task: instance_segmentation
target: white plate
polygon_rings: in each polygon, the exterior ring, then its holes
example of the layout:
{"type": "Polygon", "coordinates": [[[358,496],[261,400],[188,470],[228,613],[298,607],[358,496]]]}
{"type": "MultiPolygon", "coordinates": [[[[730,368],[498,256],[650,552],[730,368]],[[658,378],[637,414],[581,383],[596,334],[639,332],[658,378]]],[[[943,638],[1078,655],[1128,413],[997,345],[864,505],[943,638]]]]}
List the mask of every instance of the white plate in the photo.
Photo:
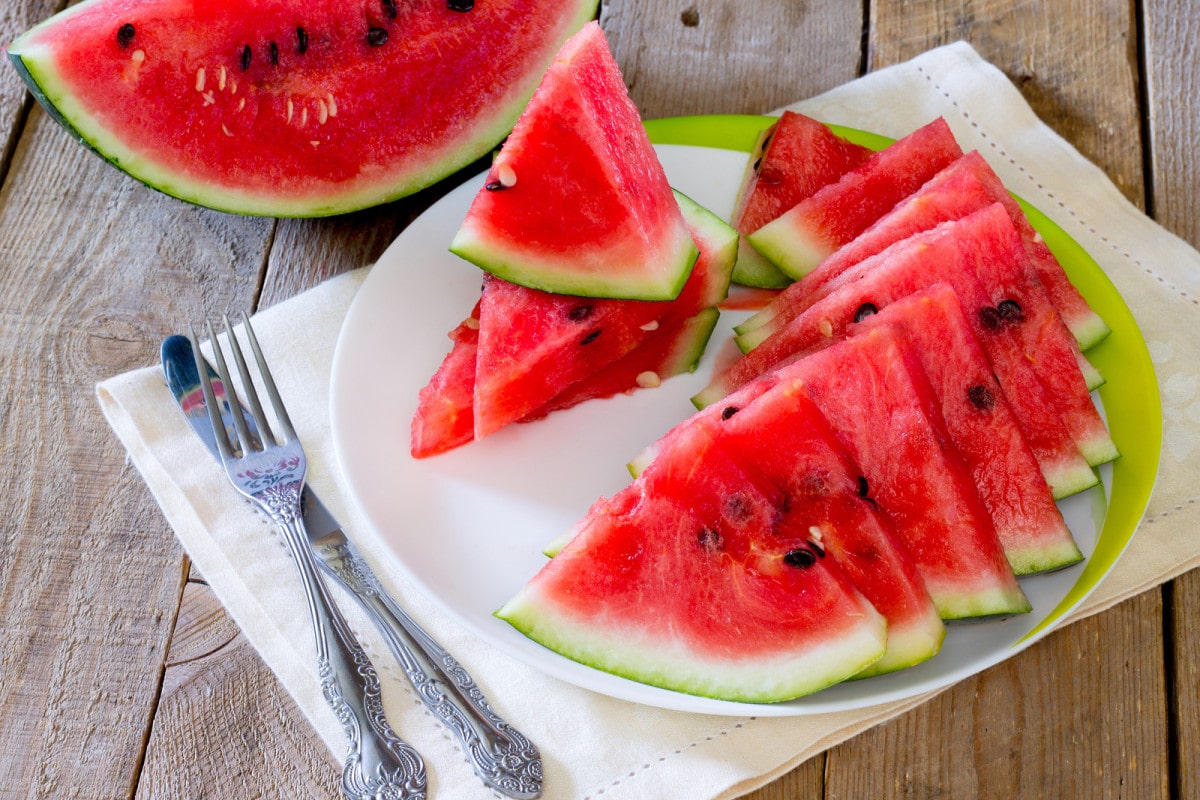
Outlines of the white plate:
{"type": "MultiPolygon", "coordinates": [[[[1082,566],[1021,580],[1034,611],[1007,619],[951,624],[942,651],[933,660],[898,673],[838,685],[797,701],[767,705],[724,702],[650,687],[583,666],[547,650],[491,615],[545,563],[541,548],[576,521],[598,497],[612,495],[629,481],[625,463],[694,409],[688,399],[709,382],[715,360],[729,356],[731,328],[746,315],[725,312],[697,373],[670,379],[659,388],[581,405],[533,424],[519,424],[441,456],[420,460],[409,457],[409,427],[418,394],[450,347],[446,333],[470,313],[479,292],[481,271],[446,250],[483,178],[456,188],[403,231],[369,274],[348,313],[337,345],[332,374],[332,432],[340,464],[353,496],[373,528],[355,534],[379,536],[407,576],[480,637],[534,667],[569,682],[618,698],[677,710],[730,715],[798,715],[845,710],[900,699],[948,685],[1007,658],[1037,637],[1022,641],[1060,602],[1079,578],[1082,566]]],[[[738,151],[660,144],[659,153],[673,186],[727,219],[748,157],[738,151]]],[[[1091,555],[1105,510],[1104,492],[1096,488],[1060,504],[1084,554],[1091,555]]]]}

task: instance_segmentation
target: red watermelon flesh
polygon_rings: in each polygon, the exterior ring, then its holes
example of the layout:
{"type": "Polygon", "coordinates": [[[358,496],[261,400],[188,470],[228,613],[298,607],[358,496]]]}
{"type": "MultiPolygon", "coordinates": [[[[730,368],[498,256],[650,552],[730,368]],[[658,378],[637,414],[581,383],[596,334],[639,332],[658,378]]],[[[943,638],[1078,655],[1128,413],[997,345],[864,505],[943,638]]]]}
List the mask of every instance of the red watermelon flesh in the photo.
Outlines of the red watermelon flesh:
{"type": "Polygon", "coordinates": [[[953,445],[929,382],[910,346],[886,328],[869,330],[793,362],[780,370],[780,386],[799,381],[804,386],[866,478],[866,495],[876,500],[912,556],[943,619],[1026,612],[1031,608],[1007,561],[992,522],[965,464],[953,445]]]}
{"type": "MultiPolygon", "coordinates": [[[[1013,344],[1014,325],[986,332],[981,321],[997,303],[975,274],[976,263],[987,259],[1016,265],[1025,252],[1002,205],[996,204],[960,220],[947,222],[898,243],[847,271],[822,299],[734,363],[693,399],[700,407],[716,402],[735,388],[845,332],[858,316],[943,281],[952,286],[995,372],[1055,497],[1062,497],[1096,485],[1098,478],[1081,452],[1061,406],[1043,386],[1034,363],[1013,344]]],[[[1082,429],[1089,424],[1086,418],[1073,426],[1082,429]]]]}
{"type": "Polygon", "coordinates": [[[641,476],[608,502],[596,504],[576,534],[497,614],[527,636],[570,658],[624,677],[677,691],[735,701],[774,702],[805,695],[852,676],[880,657],[885,649],[886,622],[811,541],[809,532],[789,527],[778,497],[763,492],[716,446],[703,427],[691,428],[641,476]]]}
{"type": "Polygon", "coordinates": [[[460,14],[443,3],[230,2],[226,0],[86,0],[45,21],[8,45],[8,55],[46,110],[114,165],[155,188],[192,202],[233,212],[279,216],[313,216],[340,213],[393,199],[433,183],[487,153],[508,133],[560,45],[596,13],[596,0],[494,0],[460,14]]]}
{"type": "Polygon", "coordinates": [[[944,119],[939,118],[875,154],[863,164],[798,204],[748,237],[751,244],[786,274],[796,279],[801,278],[837,249],[850,242],[941,170],[964,155],[944,119]]]}
{"type": "Polygon", "coordinates": [[[471,316],[449,333],[453,346],[428,384],[418,394],[418,410],[411,423],[411,454],[417,458],[428,457],[454,448],[471,441],[474,437],[473,403],[479,324],[479,304],[476,304],[471,316]]]}
{"type": "Polygon", "coordinates": [[[951,287],[939,283],[928,290],[894,302],[849,329],[850,336],[881,326],[896,327],[897,335],[906,337],[929,379],[954,446],[962,456],[994,524],[1010,565],[1018,576],[1057,569],[1082,560],[1082,556],[1012,412],[980,344],[972,330],[951,287]]]}
{"type": "Polygon", "coordinates": [[[800,384],[790,383],[764,393],[734,414],[707,419],[719,444],[759,485],[781,489],[796,528],[810,531],[814,544],[824,548],[864,596],[888,621],[887,653],[856,678],[883,674],[927,660],[938,652],[946,631],[917,567],[886,518],[877,510],[875,501],[861,494],[865,482],[825,419],[800,384]]]}
{"type": "Polygon", "coordinates": [[[862,234],[833,253],[811,272],[784,291],[764,310],[737,327],[739,345],[745,351],[751,349],[822,296],[821,288],[854,265],[911,235],[928,229],[944,221],[962,218],[995,202],[1003,202],[1030,254],[1031,261],[1045,285],[1052,304],[1084,349],[1107,335],[1107,327],[1070,282],[1060,264],[1030,224],[1022,210],[978,151],[971,151],[940,172],[862,234]]]}
{"type": "Polygon", "coordinates": [[[634,391],[639,388],[655,388],[668,378],[695,370],[719,318],[719,311],[714,307],[710,307],[676,325],[672,325],[660,335],[650,337],[624,356],[569,386],[553,398],[523,418],[520,422],[533,422],[555,411],[572,407],[588,400],[605,398],[634,391]]]}
{"type": "MultiPolygon", "coordinates": [[[[750,157],[747,170],[735,202],[732,224],[743,237],[757,230],[795,205],[866,161],[873,151],[834,134],[827,126],[808,116],[785,109],[776,122],[764,131],[750,157]]],[[[739,243],[738,259],[733,278],[739,284],[770,288],[781,288],[792,281],[742,239],[739,243]]]]}
{"type": "Polygon", "coordinates": [[[590,23],[564,45],[502,147],[449,249],[501,278],[532,288],[573,295],[662,301],[676,298],[685,283],[697,253],[674,195],[598,23],[590,23]]]}

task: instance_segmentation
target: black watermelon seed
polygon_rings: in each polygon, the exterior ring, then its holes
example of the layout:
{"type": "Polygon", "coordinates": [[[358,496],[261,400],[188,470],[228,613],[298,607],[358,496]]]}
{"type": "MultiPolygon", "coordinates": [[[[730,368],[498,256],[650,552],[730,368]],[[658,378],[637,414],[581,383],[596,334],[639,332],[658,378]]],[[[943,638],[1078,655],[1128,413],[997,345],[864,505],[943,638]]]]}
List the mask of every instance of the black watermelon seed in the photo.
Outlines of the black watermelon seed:
{"type": "Polygon", "coordinates": [[[574,306],[568,310],[566,315],[569,320],[573,322],[580,322],[585,320],[590,317],[594,309],[592,305],[588,304],[582,304],[574,306]]]}
{"type": "Polygon", "coordinates": [[[395,0],[381,0],[381,3],[384,14],[387,18],[392,20],[396,19],[398,12],[397,6],[395,0]]]}
{"type": "Polygon", "coordinates": [[[1006,299],[998,304],[997,310],[1001,319],[1007,323],[1018,324],[1024,321],[1024,313],[1022,308],[1017,301],[1010,299],[1006,299]]]}
{"type": "Polygon", "coordinates": [[[116,40],[118,45],[123,49],[127,49],[134,39],[136,32],[135,28],[131,23],[126,23],[119,27],[116,34],[116,40]]]}
{"type": "Polygon", "coordinates": [[[808,540],[809,547],[811,547],[818,557],[823,558],[826,556],[826,552],[819,544],[812,540],[808,540]]]}
{"type": "Polygon", "coordinates": [[[992,332],[998,331],[1002,327],[1003,321],[1000,313],[997,308],[989,306],[985,306],[979,310],[979,320],[981,325],[985,331],[992,332]]]}
{"type": "Polygon", "coordinates": [[[709,528],[702,528],[697,535],[697,541],[699,545],[709,552],[716,552],[722,549],[723,543],[723,539],[719,531],[709,528]]]}
{"type": "Polygon", "coordinates": [[[367,34],[366,40],[369,46],[376,47],[384,45],[388,40],[388,32],[386,29],[377,27],[370,27],[367,34]]]}
{"type": "Polygon", "coordinates": [[[753,171],[757,172],[761,167],[763,159],[764,158],[760,157],[755,160],[752,167],[753,171]]]}
{"type": "Polygon", "coordinates": [[[269,49],[269,60],[272,65],[278,65],[279,61],[279,49],[276,42],[273,41],[269,43],[268,51],[269,49]]]}
{"type": "Polygon", "coordinates": [[[457,12],[470,12],[474,7],[474,0],[448,0],[447,5],[449,10],[457,12]]]}
{"type": "Polygon", "coordinates": [[[252,59],[252,48],[247,44],[242,48],[240,59],[240,65],[242,70],[245,71],[249,69],[252,59]]]}
{"type": "Polygon", "coordinates": [[[585,345],[589,344],[597,339],[601,335],[601,330],[597,329],[586,336],[585,338],[581,340],[580,344],[585,345]]]}
{"type": "Polygon", "coordinates": [[[983,410],[989,410],[994,406],[995,400],[994,396],[990,390],[984,385],[972,385],[968,390],[968,400],[976,409],[983,410]]]}
{"type": "Polygon", "coordinates": [[[729,406],[724,408],[721,414],[722,420],[727,420],[735,414],[741,409],[736,406],[729,406]]]}
{"type": "Polygon", "coordinates": [[[877,305],[867,302],[860,305],[856,310],[853,318],[855,323],[860,322],[868,317],[878,313],[877,305]]]}
{"type": "Polygon", "coordinates": [[[786,564],[793,567],[801,569],[806,569],[812,566],[816,563],[817,558],[813,551],[807,548],[796,548],[789,551],[784,555],[783,559],[786,564]]]}
{"type": "Polygon", "coordinates": [[[303,27],[297,27],[296,31],[297,35],[297,49],[298,53],[303,54],[307,51],[309,44],[308,35],[303,27]]]}
{"type": "Polygon", "coordinates": [[[869,485],[865,476],[859,475],[857,479],[859,497],[867,498],[869,493],[869,485]]]}
{"type": "Polygon", "coordinates": [[[487,183],[486,183],[484,188],[488,191],[500,191],[506,188],[500,181],[492,181],[487,183]]]}

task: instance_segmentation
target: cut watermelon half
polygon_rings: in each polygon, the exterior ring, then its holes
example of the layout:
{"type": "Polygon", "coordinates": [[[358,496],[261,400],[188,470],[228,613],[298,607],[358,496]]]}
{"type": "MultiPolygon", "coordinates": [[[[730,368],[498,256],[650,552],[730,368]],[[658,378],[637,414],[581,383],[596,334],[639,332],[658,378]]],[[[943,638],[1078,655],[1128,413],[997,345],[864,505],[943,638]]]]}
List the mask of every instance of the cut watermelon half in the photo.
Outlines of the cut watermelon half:
{"type": "Polygon", "coordinates": [[[991,517],[1010,565],[1017,576],[1058,569],[1080,561],[1083,557],[1003,393],[982,348],[972,330],[951,287],[939,283],[928,290],[890,304],[848,329],[851,336],[878,326],[895,326],[897,335],[907,338],[931,384],[952,442],[969,469],[983,504],[991,517]]]}
{"type": "Polygon", "coordinates": [[[792,362],[779,371],[780,387],[798,381],[816,403],[865,477],[862,495],[875,499],[913,558],[942,618],[949,619],[1028,612],[1031,607],[1006,559],[989,514],[980,499],[970,473],[953,444],[926,376],[908,343],[888,329],[878,327],[792,362]]]}
{"type": "Polygon", "coordinates": [[[690,427],[642,476],[608,501],[595,505],[572,539],[496,614],[532,639],[569,658],[630,679],[681,692],[742,702],[778,702],[809,694],[850,677],[875,661],[885,652],[887,622],[853,586],[807,531],[789,527],[779,496],[762,491],[719,449],[703,427],[690,427]]]}
{"type": "Polygon", "coordinates": [[[31,29],[7,46],[8,55],[33,93],[51,115],[112,164],[156,189],[195,203],[232,212],[276,216],[322,216],[379,204],[425,187],[488,153],[509,132],[561,44],[596,14],[596,0],[494,0],[460,14],[444,3],[243,2],[176,0],[84,0],[31,29]]]}
{"type": "Polygon", "coordinates": [[[996,202],[1002,202],[1012,218],[1054,306],[1083,349],[1092,346],[1109,334],[1108,326],[1090,307],[1070,281],[1062,267],[1029,222],[1022,210],[978,151],[971,151],[940,172],[863,233],[833,253],[803,278],[785,290],[763,310],[736,327],[739,347],[744,351],[752,349],[822,296],[821,288],[853,266],[911,235],[929,229],[942,222],[961,218],[996,202]]]}
{"type": "Polygon", "coordinates": [[[715,324],[717,304],[726,296],[737,247],[736,231],[709,211],[680,193],[677,198],[700,254],[684,288],[675,300],[658,302],[575,297],[530,289],[487,275],[470,336],[452,334],[453,348],[420,396],[413,423],[412,453],[416,457],[433,455],[484,436],[514,422],[533,420],[583,401],[652,386],[683,371],[694,369],[715,324]],[[438,439],[438,433],[449,433],[448,420],[459,422],[452,438],[438,439]],[[472,417],[469,438],[464,417],[472,417]]]}
{"type": "Polygon", "coordinates": [[[836,250],[854,239],[941,170],[964,155],[944,119],[940,117],[873,155],[863,164],[801,202],[747,237],[751,245],[793,279],[800,279],[836,250]]]}
{"type": "Polygon", "coordinates": [[[783,288],[792,280],[746,242],[744,237],[760,228],[817,191],[863,163],[871,156],[872,150],[839,137],[827,126],[808,116],[785,109],[776,122],[763,131],[749,159],[746,173],[740,186],[731,221],[741,236],[733,281],[743,285],[767,288],[783,288]]]}
{"type": "Polygon", "coordinates": [[[643,300],[671,300],[678,295],[698,254],[656,153],[644,129],[599,25],[591,22],[565,44],[496,157],[488,175],[449,249],[501,278],[523,286],[564,294],[643,300]]]}

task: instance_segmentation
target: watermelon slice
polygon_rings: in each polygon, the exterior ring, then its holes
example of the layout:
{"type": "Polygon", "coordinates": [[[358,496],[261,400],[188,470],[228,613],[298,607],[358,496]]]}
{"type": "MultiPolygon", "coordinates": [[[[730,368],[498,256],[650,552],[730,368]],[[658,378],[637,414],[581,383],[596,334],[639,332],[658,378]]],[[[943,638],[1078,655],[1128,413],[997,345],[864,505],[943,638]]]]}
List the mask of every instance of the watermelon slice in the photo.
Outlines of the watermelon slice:
{"type": "Polygon", "coordinates": [[[876,500],[910,553],[941,616],[947,619],[1028,612],[1031,608],[1008,563],[987,510],[980,499],[971,476],[951,440],[927,377],[910,345],[888,328],[875,328],[811,354],[779,369],[780,386],[799,381],[812,397],[865,477],[862,494],[876,500]]]}
{"type": "Polygon", "coordinates": [[[940,282],[951,284],[998,378],[1004,392],[1056,498],[1094,486],[1099,480],[1079,445],[1092,435],[1088,450],[1099,454],[1112,446],[1106,431],[1097,433],[1094,422],[1095,409],[1084,386],[1081,392],[1091,409],[1078,410],[1078,398],[1059,398],[1047,390],[1041,374],[1064,369],[1076,373],[1062,381],[1078,393],[1084,384],[1075,359],[1049,361],[1037,348],[1043,325],[1046,339],[1071,338],[1055,315],[1032,311],[1034,305],[1049,302],[1017,275],[1026,253],[1004,206],[995,203],[984,210],[915,235],[858,264],[828,286],[829,293],[727,369],[693,400],[701,407],[717,401],[738,386],[820,344],[822,340],[841,336],[856,317],[940,282]],[[986,326],[1009,288],[1020,293],[1019,309],[1028,309],[1028,322],[1021,325],[986,326]],[[986,265],[1011,271],[1005,282],[1023,284],[986,289],[977,272],[983,268],[994,283],[1001,275],[986,265]]]}
{"type": "Polygon", "coordinates": [[[666,689],[734,701],[775,703],[808,694],[859,673],[885,653],[886,621],[854,588],[808,530],[789,525],[780,496],[755,487],[701,426],[691,427],[635,481],[612,498],[593,507],[575,535],[496,615],[548,648],[593,667],[666,689]]]}
{"type": "Polygon", "coordinates": [[[655,302],[560,295],[527,288],[487,275],[471,335],[451,334],[455,344],[419,400],[412,427],[412,452],[415,457],[434,455],[518,421],[538,419],[553,411],[587,400],[654,385],[678,373],[694,368],[716,322],[716,306],[726,295],[736,253],[737,235],[730,226],[686,196],[676,195],[700,254],[686,284],[676,300],[655,302]],[[438,438],[449,418],[460,421],[454,437],[438,438]],[[465,416],[473,418],[467,437],[465,416]]]}
{"type": "MultiPolygon", "coordinates": [[[[732,217],[732,224],[743,237],[757,230],[795,205],[866,161],[873,151],[836,135],[827,126],[807,116],[786,109],[776,122],[763,131],[750,156],[746,173],[740,186],[732,217]]],[[[781,288],[792,282],[789,278],[741,238],[732,281],[743,285],[768,288],[781,288]]]]}
{"type": "Polygon", "coordinates": [[[697,255],[685,221],[598,24],[590,23],[564,45],[498,155],[452,244],[452,251],[499,277],[526,287],[567,294],[642,300],[671,300],[679,294],[697,255]]]}
{"type": "Polygon", "coordinates": [[[914,561],[872,499],[860,494],[864,481],[820,411],[801,385],[791,383],[766,392],[736,413],[708,419],[720,446],[760,485],[782,490],[796,529],[810,531],[814,544],[824,548],[868,601],[888,620],[888,635],[886,655],[855,677],[868,677],[898,670],[926,660],[938,653],[946,630],[914,561]]]}
{"type": "Polygon", "coordinates": [[[461,13],[444,3],[325,3],[294,0],[231,2],[224,0],[85,0],[36,26],[8,45],[7,53],[33,93],[51,115],[111,163],[154,188],[195,203],[233,212],[277,216],[321,216],[379,204],[427,186],[489,152],[509,132],[561,44],[596,14],[597,0],[489,0],[461,13]]]}
{"type": "Polygon", "coordinates": [[[821,288],[854,265],[915,233],[926,230],[941,222],[961,218],[996,202],[1003,202],[1026,246],[1054,306],[1083,349],[1091,346],[1106,336],[1110,330],[1070,282],[1060,264],[1031,225],[1017,202],[1004,188],[1000,180],[978,151],[971,151],[940,172],[863,233],[833,253],[801,280],[786,289],[767,307],[738,326],[738,345],[745,351],[751,349],[822,296],[821,288]]]}
{"type": "Polygon", "coordinates": [[[944,119],[938,118],[872,156],[866,162],[748,236],[750,244],[791,278],[800,279],[837,249],[851,241],[937,173],[964,154],[944,119]]]}
{"type": "Polygon", "coordinates": [[[896,335],[906,337],[929,379],[952,442],[969,469],[980,496],[993,522],[1011,568],[1018,575],[1055,570],[1079,561],[1083,558],[1004,396],[983,351],[950,285],[940,284],[891,304],[849,328],[850,336],[883,325],[896,327],[896,335]]]}

